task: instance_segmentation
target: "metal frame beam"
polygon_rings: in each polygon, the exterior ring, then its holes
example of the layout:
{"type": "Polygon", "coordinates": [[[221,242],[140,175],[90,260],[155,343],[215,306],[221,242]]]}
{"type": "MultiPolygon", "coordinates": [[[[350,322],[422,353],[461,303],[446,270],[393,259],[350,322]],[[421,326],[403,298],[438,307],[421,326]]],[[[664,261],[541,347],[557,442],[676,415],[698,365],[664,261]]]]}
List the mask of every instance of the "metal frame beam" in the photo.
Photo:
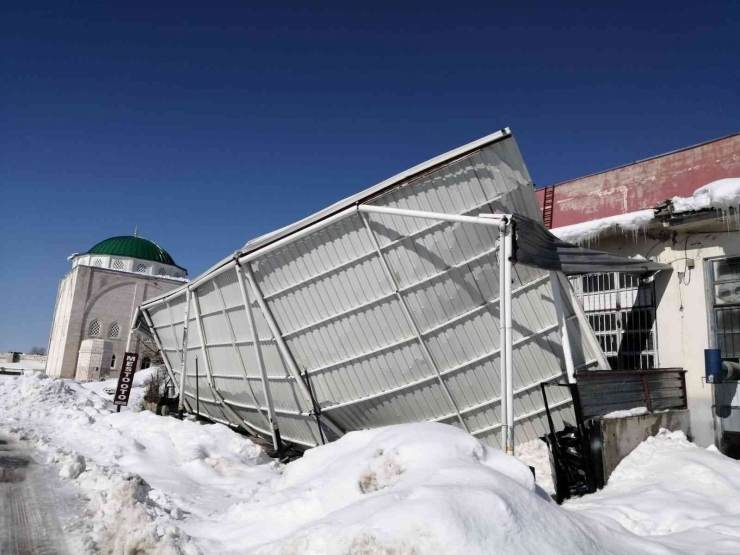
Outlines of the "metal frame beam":
{"type": "Polygon", "coordinates": [[[244,429],[249,433],[254,433],[258,431],[253,425],[242,418],[231,409],[225,402],[223,397],[215,386],[211,372],[210,358],[208,353],[206,339],[200,315],[199,298],[197,290],[192,290],[191,295],[196,325],[200,341],[200,348],[203,356],[208,384],[215,398],[223,409],[236,419],[238,425],[244,429]]]}
{"type": "MultiPolygon", "coordinates": [[[[275,450],[278,451],[282,459],[282,445],[281,436],[268,377],[262,353],[258,330],[255,324],[254,317],[241,265],[237,263],[235,270],[242,300],[248,321],[249,327],[253,340],[253,347],[255,355],[255,360],[260,373],[261,382],[263,389],[263,393],[267,406],[267,414],[266,418],[275,450]]],[[[255,404],[259,406],[259,403],[255,397],[255,404]]]]}
{"type": "Polygon", "coordinates": [[[379,245],[377,238],[370,225],[368,218],[363,215],[362,220],[367,231],[375,248],[382,265],[387,278],[401,307],[408,322],[411,327],[429,367],[433,370],[440,385],[451,407],[457,412],[459,421],[461,425],[465,430],[470,431],[466,423],[460,415],[460,411],[447,385],[444,381],[440,373],[439,367],[422,336],[419,326],[408,307],[405,299],[402,294],[398,283],[379,245]]]}
{"type": "MultiPolygon", "coordinates": [[[[245,265],[246,270],[243,274],[249,284],[254,296],[271,331],[280,351],[284,361],[293,377],[296,384],[304,399],[309,407],[313,407],[313,402],[312,397],[306,385],[300,375],[300,372],[291,352],[288,347],[276,322],[269,307],[263,297],[255,278],[250,264],[245,265]]],[[[327,426],[340,436],[344,435],[344,431],[327,417],[322,418],[327,426]]]]}

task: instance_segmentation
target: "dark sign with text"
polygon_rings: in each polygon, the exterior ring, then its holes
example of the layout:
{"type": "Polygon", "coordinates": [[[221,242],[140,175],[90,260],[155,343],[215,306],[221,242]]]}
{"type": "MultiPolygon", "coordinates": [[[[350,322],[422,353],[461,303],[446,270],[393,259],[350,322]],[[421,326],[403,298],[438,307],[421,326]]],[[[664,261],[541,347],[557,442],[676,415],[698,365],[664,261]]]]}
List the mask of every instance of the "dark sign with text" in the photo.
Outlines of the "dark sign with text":
{"type": "Polygon", "coordinates": [[[114,399],[114,405],[123,406],[127,406],[133,382],[134,375],[138,358],[138,354],[132,353],[125,353],[123,360],[123,364],[118,381],[114,399]]]}

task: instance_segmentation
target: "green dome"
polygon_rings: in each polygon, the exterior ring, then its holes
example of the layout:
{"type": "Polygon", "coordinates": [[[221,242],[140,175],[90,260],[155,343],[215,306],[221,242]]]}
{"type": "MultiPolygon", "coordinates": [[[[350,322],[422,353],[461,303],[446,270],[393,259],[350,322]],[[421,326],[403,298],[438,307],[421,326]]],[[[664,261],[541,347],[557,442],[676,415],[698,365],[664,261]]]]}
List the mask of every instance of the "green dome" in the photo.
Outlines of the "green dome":
{"type": "Polygon", "coordinates": [[[110,238],[100,242],[91,248],[86,254],[113,255],[134,258],[156,262],[163,264],[175,266],[185,271],[185,269],[177,265],[169,253],[152,241],[140,237],[132,236],[121,236],[110,238]]]}

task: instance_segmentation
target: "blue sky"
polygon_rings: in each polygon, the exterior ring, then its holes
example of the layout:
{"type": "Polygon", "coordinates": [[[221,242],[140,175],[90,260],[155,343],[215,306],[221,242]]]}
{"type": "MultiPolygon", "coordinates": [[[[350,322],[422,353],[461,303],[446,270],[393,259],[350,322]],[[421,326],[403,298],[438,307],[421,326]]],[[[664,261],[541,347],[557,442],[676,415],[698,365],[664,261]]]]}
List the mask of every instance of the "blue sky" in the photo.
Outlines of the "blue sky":
{"type": "Polygon", "coordinates": [[[740,63],[737,58],[740,3],[620,2],[607,7],[591,2],[483,2],[353,3],[145,2],[69,3],[8,0],[0,8],[0,192],[0,350],[46,346],[58,281],[69,268],[68,254],[85,250],[106,237],[131,233],[137,223],[143,236],[162,244],[193,277],[253,237],[289,223],[431,157],[508,125],[513,129],[537,185],[545,185],[740,131],[740,63]]]}

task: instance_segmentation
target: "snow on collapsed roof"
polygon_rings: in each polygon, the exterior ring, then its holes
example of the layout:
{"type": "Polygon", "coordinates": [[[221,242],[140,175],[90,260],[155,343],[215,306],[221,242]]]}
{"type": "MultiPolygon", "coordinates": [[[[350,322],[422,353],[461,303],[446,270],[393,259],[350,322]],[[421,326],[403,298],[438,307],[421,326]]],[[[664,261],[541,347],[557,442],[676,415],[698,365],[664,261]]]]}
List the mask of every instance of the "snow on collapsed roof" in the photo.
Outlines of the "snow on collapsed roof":
{"type": "MultiPolygon", "coordinates": [[[[601,218],[567,226],[551,229],[552,234],[565,241],[578,244],[586,243],[604,234],[617,231],[636,232],[647,227],[656,215],[653,208],[601,218]]],[[[740,178],[727,178],[712,182],[697,189],[691,197],[675,197],[671,199],[674,214],[712,209],[725,211],[732,207],[740,207],[740,178]]]]}

